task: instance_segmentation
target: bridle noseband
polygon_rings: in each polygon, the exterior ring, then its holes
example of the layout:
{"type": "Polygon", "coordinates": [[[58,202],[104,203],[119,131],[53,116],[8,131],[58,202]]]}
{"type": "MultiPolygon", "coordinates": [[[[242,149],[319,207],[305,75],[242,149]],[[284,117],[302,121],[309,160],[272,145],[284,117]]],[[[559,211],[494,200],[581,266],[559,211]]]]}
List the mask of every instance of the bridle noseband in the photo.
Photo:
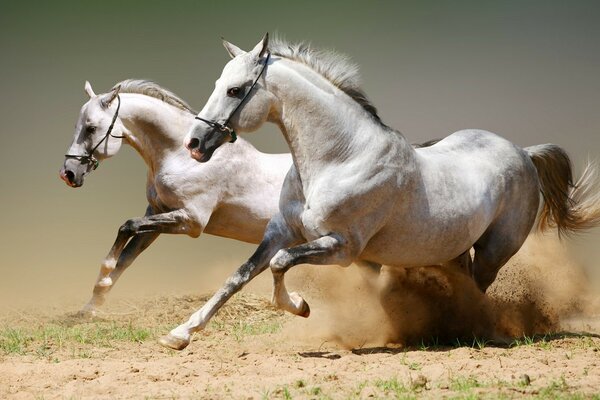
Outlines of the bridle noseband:
{"type": "Polygon", "coordinates": [[[250,87],[250,88],[233,111],[231,112],[229,116],[223,124],[219,123],[215,121],[207,120],[198,116],[194,118],[204,122],[211,127],[231,136],[230,144],[237,140],[237,135],[232,127],[229,126],[229,123],[234,114],[238,111],[244,102],[253,90],[264,71],[269,62],[271,54],[267,52],[267,56],[264,64],[259,74],[250,87]]]}
{"type": "Polygon", "coordinates": [[[125,136],[113,135],[112,131],[119,113],[121,101],[119,95],[117,95],[117,107],[112,119],[111,123],[107,130],[106,134],[104,136],[92,149],[88,154],[83,155],[79,155],[65,154],[65,158],[72,158],[77,159],[83,162],[90,163],[93,165],[93,171],[99,166],[99,160],[96,159],[93,154],[100,145],[110,136],[114,138],[125,138],[125,136]]]}

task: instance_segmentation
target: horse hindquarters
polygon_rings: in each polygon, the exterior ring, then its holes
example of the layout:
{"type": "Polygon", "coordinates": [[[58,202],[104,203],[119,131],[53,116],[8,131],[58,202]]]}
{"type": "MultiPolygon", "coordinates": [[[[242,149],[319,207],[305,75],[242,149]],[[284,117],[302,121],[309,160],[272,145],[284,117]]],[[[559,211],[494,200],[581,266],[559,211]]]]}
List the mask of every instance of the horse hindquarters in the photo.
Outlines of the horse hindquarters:
{"type": "Polygon", "coordinates": [[[483,293],[493,283],[500,269],[521,247],[531,231],[535,221],[539,204],[539,182],[536,169],[527,155],[523,153],[522,162],[517,167],[512,174],[505,175],[505,182],[502,195],[502,199],[495,218],[480,238],[473,245],[475,252],[473,263],[473,277],[479,288],[483,293]]]}

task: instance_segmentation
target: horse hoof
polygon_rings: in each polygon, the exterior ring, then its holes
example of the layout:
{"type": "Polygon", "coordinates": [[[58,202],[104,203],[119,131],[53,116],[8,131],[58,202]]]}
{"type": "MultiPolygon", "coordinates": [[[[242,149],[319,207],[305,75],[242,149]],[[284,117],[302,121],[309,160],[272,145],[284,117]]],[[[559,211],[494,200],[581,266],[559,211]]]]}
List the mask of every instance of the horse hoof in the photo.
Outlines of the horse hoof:
{"type": "Polygon", "coordinates": [[[164,347],[179,351],[185,349],[189,345],[190,341],[185,339],[179,338],[174,336],[170,334],[165,335],[158,340],[159,344],[160,344],[164,347]]]}
{"type": "Polygon", "coordinates": [[[293,303],[295,306],[295,310],[294,314],[305,318],[309,317],[310,313],[310,308],[308,304],[298,293],[294,292],[290,293],[290,298],[293,303]]]}
{"type": "Polygon", "coordinates": [[[300,307],[300,312],[298,315],[305,318],[308,318],[310,314],[310,308],[308,304],[305,300],[302,300],[301,309],[300,307]]]}
{"type": "Polygon", "coordinates": [[[81,310],[76,313],[77,318],[88,319],[92,319],[96,317],[98,313],[97,309],[93,306],[86,304],[88,305],[84,306],[81,310]]]}
{"type": "Polygon", "coordinates": [[[94,311],[82,309],[82,310],[79,311],[74,315],[78,318],[86,320],[87,319],[92,319],[96,317],[97,313],[94,311]]]}

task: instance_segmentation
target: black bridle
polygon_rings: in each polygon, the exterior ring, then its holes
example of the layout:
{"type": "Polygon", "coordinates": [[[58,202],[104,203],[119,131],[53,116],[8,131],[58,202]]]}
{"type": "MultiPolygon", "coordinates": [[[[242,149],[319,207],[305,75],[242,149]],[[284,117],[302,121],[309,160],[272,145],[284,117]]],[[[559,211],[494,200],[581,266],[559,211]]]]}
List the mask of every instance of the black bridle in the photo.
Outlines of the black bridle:
{"type": "Polygon", "coordinates": [[[237,140],[237,135],[232,127],[229,126],[229,123],[234,114],[238,111],[244,102],[250,94],[255,86],[262,75],[270,59],[270,53],[268,53],[264,64],[259,74],[252,84],[249,89],[234,110],[230,114],[223,124],[219,123],[215,121],[207,120],[198,116],[194,118],[204,122],[213,128],[231,136],[230,144],[237,140]]]}
{"type": "Polygon", "coordinates": [[[121,96],[117,95],[117,107],[112,119],[111,123],[107,130],[106,134],[104,136],[92,149],[88,154],[83,155],[79,155],[65,154],[65,158],[72,158],[80,160],[82,162],[89,163],[93,165],[93,171],[97,168],[99,164],[99,160],[96,159],[93,154],[100,145],[110,136],[114,138],[125,138],[125,136],[113,135],[112,132],[114,126],[120,109],[120,97],[121,96]]]}

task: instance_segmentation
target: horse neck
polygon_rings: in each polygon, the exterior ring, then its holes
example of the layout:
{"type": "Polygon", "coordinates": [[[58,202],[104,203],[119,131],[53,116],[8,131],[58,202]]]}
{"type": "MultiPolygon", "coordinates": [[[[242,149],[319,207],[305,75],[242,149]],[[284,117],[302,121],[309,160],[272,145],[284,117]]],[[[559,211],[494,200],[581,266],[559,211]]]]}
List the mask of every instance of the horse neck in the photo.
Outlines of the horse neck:
{"type": "Polygon", "coordinates": [[[121,94],[122,102],[119,118],[127,130],[126,140],[140,155],[152,171],[159,168],[162,161],[169,152],[183,151],[182,141],[193,120],[193,115],[168,104],[158,99],[145,95],[129,93],[121,94]]]}
{"type": "Polygon", "coordinates": [[[333,164],[350,161],[358,157],[364,157],[365,152],[376,154],[388,152],[390,148],[406,148],[407,153],[411,154],[412,148],[399,133],[391,132],[352,98],[307,66],[290,60],[281,59],[271,65],[269,73],[269,89],[277,100],[276,109],[269,120],[279,126],[290,148],[297,169],[304,184],[311,177],[312,172],[316,173],[333,164]]]}

